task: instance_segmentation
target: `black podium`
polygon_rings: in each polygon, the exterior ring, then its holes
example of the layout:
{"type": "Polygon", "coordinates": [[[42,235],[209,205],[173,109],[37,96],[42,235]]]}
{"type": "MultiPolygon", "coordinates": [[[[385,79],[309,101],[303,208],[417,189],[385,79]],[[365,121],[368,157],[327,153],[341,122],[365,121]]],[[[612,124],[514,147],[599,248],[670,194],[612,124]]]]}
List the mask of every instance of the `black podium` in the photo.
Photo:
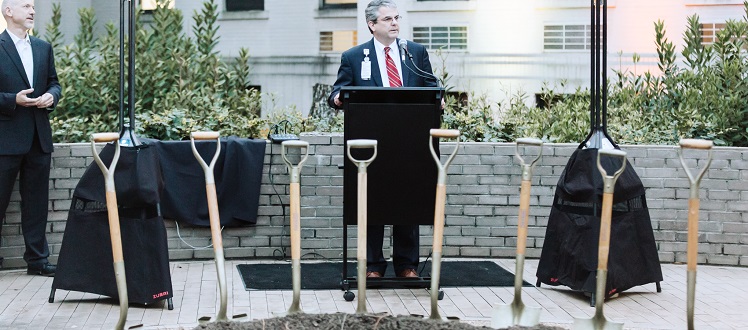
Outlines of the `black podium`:
{"type": "MultiPolygon", "coordinates": [[[[429,141],[429,129],[440,128],[441,116],[441,100],[445,90],[435,87],[411,87],[397,88],[375,87],[343,87],[340,93],[345,112],[344,140],[359,139],[373,139],[378,141],[377,158],[368,166],[367,219],[369,225],[404,224],[433,225],[437,175],[438,171],[430,152],[429,141]]],[[[347,226],[357,224],[357,168],[344,154],[344,213],[342,287],[346,292],[346,301],[354,299],[348,288],[357,285],[355,277],[347,277],[347,226]]],[[[430,287],[430,278],[382,278],[367,280],[367,286],[378,287],[430,287]]],[[[371,150],[354,149],[351,154],[358,159],[368,159],[371,155],[371,150]]],[[[432,141],[438,153],[438,138],[432,141]]]]}

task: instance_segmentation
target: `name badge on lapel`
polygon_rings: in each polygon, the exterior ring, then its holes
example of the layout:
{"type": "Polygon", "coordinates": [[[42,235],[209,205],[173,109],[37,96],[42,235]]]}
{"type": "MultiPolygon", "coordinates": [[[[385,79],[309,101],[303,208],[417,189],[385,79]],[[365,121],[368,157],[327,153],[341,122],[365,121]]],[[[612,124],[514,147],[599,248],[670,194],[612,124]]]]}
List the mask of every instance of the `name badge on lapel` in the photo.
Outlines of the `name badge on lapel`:
{"type": "Polygon", "coordinates": [[[363,50],[365,57],[363,61],[362,60],[361,71],[361,79],[364,80],[370,80],[371,78],[371,63],[369,57],[368,58],[369,53],[369,49],[364,48],[366,49],[363,50]]]}

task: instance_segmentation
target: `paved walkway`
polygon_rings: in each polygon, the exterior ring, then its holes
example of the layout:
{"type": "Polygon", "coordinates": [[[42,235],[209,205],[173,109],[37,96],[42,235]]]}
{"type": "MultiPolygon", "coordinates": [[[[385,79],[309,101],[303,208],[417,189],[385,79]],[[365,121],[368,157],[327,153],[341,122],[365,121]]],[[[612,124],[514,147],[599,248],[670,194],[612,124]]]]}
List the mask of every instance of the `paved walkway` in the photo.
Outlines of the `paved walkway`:
{"type": "MultiPolygon", "coordinates": [[[[57,290],[54,304],[47,302],[53,279],[26,275],[24,270],[2,270],[0,274],[0,329],[111,329],[116,323],[119,313],[117,301],[94,294],[57,290]]],[[[165,303],[145,307],[132,305],[129,309],[127,327],[142,324],[141,329],[190,329],[197,325],[198,316],[212,316],[216,310],[216,273],[213,261],[171,262],[174,294],[174,310],[168,310],[165,303]]],[[[613,321],[624,322],[625,329],[686,329],[686,265],[663,264],[662,293],[656,293],[654,284],[633,288],[606,302],[605,315],[613,321]]],[[[748,329],[748,288],[744,284],[748,276],[748,268],[708,266],[698,266],[698,273],[695,323],[697,329],[748,329]]],[[[442,317],[457,316],[461,321],[479,325],[489,325],[493,303],[509,303],[513,297],[513,288],[481,287],[445,288],[445,297],[439,304],[442,317]]],[[[541,322],[570,328],[575,317],[590,318],[594,313],[594,308],[589,306],[589,299],[578,293],[561,287],[543,288],[527,287],[523,289],[523,301],[530,306],[542,306],[541,322]]],[[[229,315],[247,313],[250,320],[272,317],[272,313],[286,311],[292,299],[292,291],[245,291],[240,277],[236,269],[236,264],[258,262],[254,261],[231,260],[226,262],[229,288],[229,315]]],[[[411,314],[427,315],[430,310],[430,296],[425,289],[367,290],[368,311],[373,313],[386,312],[394,315],[411,314]]],[[[346,302],[340,289],[339,290],[301,291],[302,310],[309,313],[355,312],[357,301],[346,302]]],[[[527,282],[534,283],[537,260],[527,260],[524,277],[527,282]]],[[[503,267],[514,272],[514,260],[494,260],[503,267]]]]}

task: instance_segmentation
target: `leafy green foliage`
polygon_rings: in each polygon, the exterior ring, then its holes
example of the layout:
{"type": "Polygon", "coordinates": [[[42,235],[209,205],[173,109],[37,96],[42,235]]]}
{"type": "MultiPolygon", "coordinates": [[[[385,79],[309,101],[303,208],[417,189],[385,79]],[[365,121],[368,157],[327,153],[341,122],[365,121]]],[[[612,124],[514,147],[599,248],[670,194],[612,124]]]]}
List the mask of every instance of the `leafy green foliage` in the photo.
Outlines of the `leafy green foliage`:
{"type": "MultiPolygon", "coordinates": [[[[190,38],[182,30],[183,16],[180,10],[167,9],[161,0],[152,14],[153,18],[150,28],[138,28],[136,32],[135,114],[137,135],[164,140],[177,140],[186,138],[192,130],[218,130],[225,136],[233,135],[247,137],[258,137],[263,123],[259,117],[263,98],[258,91],[248,88],[249,50],[242,49],[237,58],[225,60],[214,50],[218,42],[217,7],[215,0],[204,1],[202,9],[193,14],[195,38],[190,38]]],[[[84,8],[79,11],[80,29],[72,44],[63,46],[59,25],[61,18],[60,4],[54,4],[52,21],[46,28],[46,37],[55,48],[57,72],[63,88],[63,96],[50,121],[56,142],[79,142],[88,140],[91,132],[118,131],[120,99],[119,81],[119,30],[112,22],[105,24],[106,33],[99,39],[93,33],[96,20],[92,8],[84,8]]],[[[141,27],[142,14],[138,11],[136,27],[141,27]]],[[[125,104],[125,117],[129,106],[125,104]]]]}
{"type": "MultiPolygon", "coordinates": [[[[682,53],[683,60],[681,65],[676,55],[676,46],[665,37],[665,24],[661,21],[654,23],[659,73],[646,72],[642,74],[625,70],[616,70],[614,82],[608,82],[608,115],[607,126],[609,134],[617,143],[644,144],[675,144],[681,138],[701,138],[713,140],[717,145],[748,146],[748,28],[748,0],[743,3],[747,14],[741,21],[728,21],[724,30],[720,31],[713,45],[702,45],[698,16],[689,16],[687,28],[683,35],[685,43],[682,53]]],[[[547,109],[512,107],[503,119],[505,123],[511,123],[517,127],[511,134],[515,137],[528,136],[540,137],[551,142],[581,142],[589,131],[589,89],[578,89],[572,94],[560,96],[551,89],[543,88],[543,97],[549,105],[547,109]]],[[[633,60],[635,64],[639,62],[639,56],[635,54],[633,60]]]]}
{"type": "MultiPolygon", "coordinates": [[[[193,39],[182,31],[183,16],[179,10],[166,9],[161,1],[153,13],[150,27],[137,30],[136,112],[138,134],[156,139],[184,139],[193,130],[216,130],[225,135],[263,138],[274,124],[286,120],[295,133],[311,131],[343,132],[343,112],[323,118],[305,117],[294,107],[272,111],[264,118],[259,118],[263,98],[259,92],[248,88],[249,52],[243,48],[235,59],[221,58],[216,50],[218,42],[217,7],[215,0],[207,0],[193,15],[193,39]]],[[[728,21],[713,45],[702,45],[698,16],[689,16],[683,38],[685,44],[678,57],[675,45],[665,37],[665,22],[654,22],[659,72],[636,72],[639,55],[633,55],[634,71],[619,69],[607,84],[608,98],[607,126],[609,133],[617,143],[646,144],[673,144],[683,137],[712,139],[718,145],[748,146],[748,1],[744,1],[746,15],[739,21],[728,21]]],[[[72,44],[63,45],[60,30],[60,5],[55,3],[51,22],[46,28],[45,38],[53,45],[57,59],[58,74],[63,88],[63,97],[51,121],[56,141],[75,142],[87,140],[90,133],[117,130],[119,102],[119,31],[112,23],[106,24],[106,33],[98,39],[92,32],[96,22],[92,9],[79,10],[81,27],[72,44]]],[[[521,91],[508,93],[503,102],[491,103],[486,95],[469,93],[467,102],[448,94],[442,118],[442,127],[461,130],[463,140],[493,142],[512,141],[520,137],[538,137],[550,142],[581,142],[590,131],[590,91],[581,87],[567,95],[563,81],[553,86],[544,86],[541,92],[546,107],[529,106],[527,95],[521,91]]],[[[449,92],[453,90],[445,63],[446,52],[436,51],[442,63],[435,74],[449,92]]]]}

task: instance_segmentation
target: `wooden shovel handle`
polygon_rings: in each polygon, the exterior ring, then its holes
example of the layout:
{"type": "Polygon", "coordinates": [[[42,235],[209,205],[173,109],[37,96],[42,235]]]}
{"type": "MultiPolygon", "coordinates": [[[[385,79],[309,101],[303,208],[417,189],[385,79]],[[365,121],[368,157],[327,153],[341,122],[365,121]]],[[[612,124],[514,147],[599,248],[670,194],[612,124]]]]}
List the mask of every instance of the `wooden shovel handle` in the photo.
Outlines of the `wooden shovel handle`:
{"type": "Polygon", "coordinates": [[[699,211],[700,202],[698,198],[689,198],[688,223],[687,246],[687,271],[695,271],[697,266],[698,244],[698,233],[699,211]]]}
{"type": "Polygon", "coordinates": [[[220,136],[220,132],[192,132],[191,135],[193,139],[198,140],[209,140],[216,139],[220,136]]]}
{"type": "Polygon", "coordinates": [[[106,133],[95,133],[91,135],[93,141],[98,143],[101,142],[110,142],[115,141],[119,138],[119,134],[114,132],[108,132],[106,133]]]}
{"type": "Polygon", "coordinates": [[[681,139],[679,143],[680,147],[684,148],[699,149],[707,150],[712,148],[713,146],[713,142],[709,140],[697,139],[681,139]]]}
{"type": "Polygon", "coordinates": [[[217,198],[215,183],[210,183],[206,185],[207,201],[208,203],[209,219],[212,240],[214,251],[220,250],[223,255],[223,250],[222,237],[219,212],[217,198]]]}
{"type": "Polygon", "coordinates": [[[111,245],[112,243],[113,262],[123,262],[123,252],[121,235],[120,230],[120,224],[117,204],[116,193],[113,191],[106,191],[106,203],[107,205],[111,245]]]}
{"type": "Polygon", "coordinates": [[[433,244],[432,249],[433,253],[441,254],[443,247],[444,226],[445,216],[446,192],[446,185],[442,184],[437,184],[436,190],[435,213],[433,233],[433,244]]]}
{"type": "Polygon", "coordinates": [[[367,207],[368,203],[368,198],[367,194],[368,190],[368,177],[366,172],[358,172],[357,210],[357,260],[367,260],[367,247],[368,211],[367,207]]]}
{"type": "Polygon", "coordinates": [[[603,196],[600,229],[598,253],[598,265],[597,269],[607,271],[607,266],[608,262],[610,241],[611,221],[612,216],[613,194],[611,193],[604,193],[603,196]]]}
{"type": "Polygon", "coordinates": [[[290,224],[291,248],[292,260],[300,260],[301,253],[300,244],[300,185],[297,181],[290,183],[290,224]]]}
{"type": "Polygon", "coordinates": [[[517,255],[525,255],[526,245],[528,224],[531,183],[531,181],[523,180],[521,184],[520,198],[520,202],[518,218],[518,226],[517,249],[517,255]]]}
{"type": "Polygon", "coordinates": [[[459,130],[449,129],[430,129],[430,134],[432,137],[441,138],[455,138],[459,137],[460,133],[460,131],[459,130]]]}

